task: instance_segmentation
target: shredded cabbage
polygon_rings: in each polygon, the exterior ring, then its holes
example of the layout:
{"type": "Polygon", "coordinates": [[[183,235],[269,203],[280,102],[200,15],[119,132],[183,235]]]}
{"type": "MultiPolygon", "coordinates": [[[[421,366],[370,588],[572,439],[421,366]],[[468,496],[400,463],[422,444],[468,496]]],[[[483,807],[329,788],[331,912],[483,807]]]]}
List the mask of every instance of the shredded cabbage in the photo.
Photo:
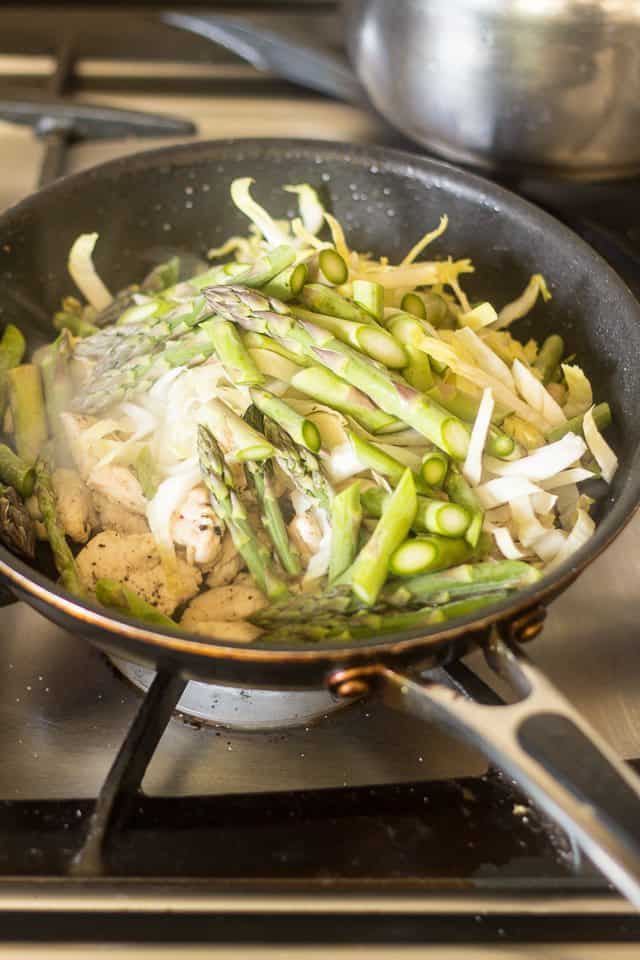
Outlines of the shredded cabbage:
{"type": "Polygon", "coordinates": [[[430,243],[442,235],[446,231],[448,224],[448,218],[446,214],[440,217],[440,221],[438,227],[431,231],[426,233],[411,249],[403,259],[399,266],[406,266],[414,262],[416,259],[430,243]]]}

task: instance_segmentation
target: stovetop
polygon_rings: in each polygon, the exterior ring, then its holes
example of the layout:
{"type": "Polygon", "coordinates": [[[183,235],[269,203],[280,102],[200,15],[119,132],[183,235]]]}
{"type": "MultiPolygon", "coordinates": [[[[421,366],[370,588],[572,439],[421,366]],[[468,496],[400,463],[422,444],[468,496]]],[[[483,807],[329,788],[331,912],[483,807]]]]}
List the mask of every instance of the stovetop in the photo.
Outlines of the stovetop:
{"type": "MultiPolygon", "coordinates": [[[[160,912],[170,903],[179,914],[234,915],[248,908],[275,916],[297,903],[311,915],[322,905],[370,918],[351,929],[352,942],[381,941],[423,943],[424,927],[405,918],[429,915],[433,938],[438,938],[438,912],[459,917],[455,926],[442,924],[442,938],[471,942],[500,938],[568,940],[577,934],[556,918],[582,914],[580,939],[636,940],[640,929],[617,897],[611,894],[566,838],[552,831],[511,785],[487,769],[482,757],[423,723],[369,701],[283,731],[247,731],[171,719],[143,783],[145,794],[110,849],[107,878],[89,883],[67,879],[71,860],[81,843],[95,797],[141,700],[140,694],[89,644],[60,630],[20,603],[0,612],[0,909],[38,905],[75,918],[100,907],[121,915],[123,907],[160,912]],[[404,915],[405,926],[371,924],[371,915],[404,915]],[[521,918],[537,916],[534,926],[521,918]]],[[[407,146],[372,113],[328,100],[257,72],[213,45],[155,24],[151,15],[127,12],[27,14],[21,8],[4,8],[0,41],[0,90],[46,89],[52,43],[73,35],[80,51],[71,95],[76,99],[191,118],[201,139],[235,136],[298,136],[407,146]]],[[[545,629],[529,654],[626,759],[640,759],[640,654],[638,650],[640,519],[634,520],[616,543],[553,606],[545,629]]],[[[509,184],[576,225],[640,293],[635,184],[573,185],[521,182],[509,184]]],[[[42,149],[28,129],[1,124],[0,209],[29,193],[37,182],[42,149]]],[[[177,141],[129,139],[76,144],[66,158],[69,173],[122,154],[177,141]]],[[[330,3],[305,3],[297,9],[297,25],[337,43],[337,19],[330,3]]],[[[257,15],[274,28],[294,15],[280,4],[257,15]]],[[[338,931],[322,922],[314,931],[318,942],[339,942],[338,931]]],[[[226,719],[247,707],[239,698],[226,719]]],[[[292,919],[288,928],[294,940],[301,930],[292,919]]],[[[232,941],[243,932],[230,926],[226,931],[232,941]]]]}

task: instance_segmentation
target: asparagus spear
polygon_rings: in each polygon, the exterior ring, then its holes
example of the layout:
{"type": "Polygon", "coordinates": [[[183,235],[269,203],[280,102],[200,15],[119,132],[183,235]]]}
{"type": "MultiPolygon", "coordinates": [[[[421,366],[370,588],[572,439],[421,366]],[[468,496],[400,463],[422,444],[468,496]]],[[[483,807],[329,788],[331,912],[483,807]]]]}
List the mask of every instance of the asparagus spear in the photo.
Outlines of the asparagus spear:
{"type": "Polygon", "coordinates": [[[101,578],[96,582],[95,592],[98,602],[107,607],[113,608],[153,626],[163,627],[171,629],[179,629],[178,624],[172,619],[158,610],[151,604],[120,582],[109,578],[101,578]]]}
{"type": "Polygon", "coordinates": [[[316,425],[310,420],[299,414],[284,401],[263,389],[252,389],[251,394],[252,401],[261,412],[276,421],[292,438],[296,442],[314,453],[319,452],[321,445],[321,435],[316,425]]]}
{"type": "MultiPolygon", "coordinates": [[[[570,432],[577,434],[582,434],[584,414],[572,418],[550,431],[546,436],[547,442],[554,442],[570,432]]],[[[605,402],[597,405],[593,409],[593,416],[597,427],[601,431],[607,428],[611,423],[612,418],[609,404],[605,402]]]]}
{"type": "Polygon", "coordinates": [[[329,580],[330,584],[343,574],[352,564],[357,553],[359,532],[362,519],[362,509],[360,499],[360,481],[355,481],[334,497],[331,509],[331,521],[332,537],[329,567],[329,580]]]}
{"type": "Polygon", "coordinates": [[[179,257],[175,256],[164,262],[159,264],[153,268],[142,282],[142,290],[154,294],[159,294],[178,283],[180,276],[181,262],[179,257]]]}
{"type": "Polygon", "coordinates": [[[64,531],[58,517],[55,495],[52,484],[48,466],[43,459],[37,458],[35,466],[36,479],[35,486],[35,491],[41,516],[44,524],[56,567],[63,585],[68,591],[77,595],[82,595],[83,589],[77,570],[74,558],[68,545],[64,531]]]}
{"type": "Polygon", "coordinates": [[[241,339],[234,324],[225,320],[216,319],[203,323],[203,328],[211,338],[217,354],[224,367],[231,382],[243,385],[257,385],[264,382],[264,377],[259,371],[241,339]]]}
{"type": "Polygon", "coordinates": [[[445,481],[445,491],[449,495],[450,500],[463,506],[468,510],[471,516],[471,522],[465,533],[465,537],[470,546],[475,548],[478,544],[482,528],[484,516],[482,509],[476,495],[459,470],[455,465],[451,465],[445,481]]]}
{"type": "Polygon", "coordinates": [[[221,443],[227,453],[227,458],[234,462],[256,461],[270,459],[276,452],[274,445],[260,432],[254,429],[221,400],[213,399],[208,402],[201,412],[201,420],[221,443]]]}
{"type": "Polygon", "coordinates": [[[402,347],[409,361],[402,371],[403,375],[409,384],[419,391],[424,392],[433,386],[433,376],[431,370],[430,361],[427,354],[410,344],[406,344],[402,347]]]}
{"type": "Polygon", "coordinates": [[[553,378],[555,372],[558,368],[564,354],[564,342],[562,337],[556,334],[552,334],[544,341],[534,362],[533,366],[539,373],[544,384],[549,383],[553,378]]]}
{"type": "Polygon", "coordinates": [[[331,288],[321,284],[311,284],[304,285],[299,298],[302,304],[309,310],[319,314],[326,315],[356,323],[370,323],[370,319],[366,313],[331,288]]]}
{"type": "Polygon", "coordinates": [[[454,565],[464,563],[474,556],[474,548],[462,538],[453,539],[432,534],[406,540],[398,547],[390,558],[389,567],[392,573],[398,576],[412,576],[429,571],[436,571],[445,569],[454,565]]]}
{"type": "Polygon", "coordinates": [[[388,574],[390,558],[396,549],[405,539],[415,519],[417,501],[414,481],[411,471],[407,469],[387,503],[372,535],[358,555],[347,575],[355,596],[364,603],[371,605],[375,602],[388,574]]]}
{"type": "Polygon", "coordinates": [[[472,423],[476,418],[479,406],[479,400],[467,393],[458,389],[451,384],[440,382],[428,389],[427,393],[430,398],[462,420],[472,423]]]}
{"type": "Polygon", "coordinates": [[[4,444],[0,444],[0,482],[14,488],[25,499],[32,495],[35,481],[35,471],[33,465],[26,462],[16,455],[11,448],[4,444]]]}
{"type": "Polygon", "coordinates": [[[408,356],[404,348],[387,332],[376,324],[352,321],[323,314],[317,313],[292,305],[291,311],[297,319],[315,324],[334,335],[338,340],[353,347],[366,355],[392,369],[400,369],[406,367],[408,356]]]}
{"type": "Polygon", "coordinates": [[[298,593],[263,608],[249,617],[252,623],[264,627],[273,627],[280,624],[288,625],[303,623],[310,623],[349,611],[353,606],[353,599],[350,588],[346,583],[338,586],[334,585],[320,594],[308,593],[298,593]]]}
{"type": "Polygon", "coordinates": [[[293,299],[298,296],[306,281],[308,273],[308,269],[306,263],[298,263],[290,266],[261,286],[262,291],[267,295],[276,297],[285,302],[293,299]]]}
{"type": "MultiPolygon", "coordinates": [[[[454,538],[463,536],[470,524],[470,515],[468,510],[461,505],[440,500],[418,496],[416,514],[411,528],[417,532],[432,533],[454,538]]],[[[375,517],[380,517],[388,500],[390,495],[378,487],[371,487],[362,492],[361,496],[362,504],[366,513],[375,517]]]]}
{"type": "Polygon", "coordinates": [[[375,406],[368,396],[322,367],[318,366],[310,366],[291,377],[291,386],[318,401],[352,418],[370,432],[375,433],[389,427],[397,422],[395,418],[385,413],[375,406]]]}
{"type": "Polygon", "coordinates": [[[433,487],[439,488],[443,486],[449,467],[449,461],[445,454],[437,450],[431,450],[424,455],[420,472],[422,477],[427,484],[433,487]]]}
{"type": "Polygon", "coordinates": [[[318,264],[322,273],[327,280],[334,285],[339,286],[347,282],[348,278],[348,268],[346,262],[335,249],[329,248],[320,251],[318,255],[318,264]]]}
{"type": "Polygon", "coordinates": [[[490,591],[521,588],[536,582],[543,576],[540,571],[525,562],[504,560],[505,561],[488,561],[458,566],[435,573],[424,573],[402,581],[389,582],[384,592],[384,600],[395,605],[404,606],[413,603],[424,604],[438,602],[444,598],[445,602],[452,598],[465,598],[479,593],[484,594],[490,591]]]}
{"type": "Polygon", "coordinates": [[[234,276],[229,277],[229,282],[237,283],[250,288],[259,288],[271,281],[294,263],[296,256],[296,249],[287,245],[281,245],[263,254],[243,273],[239,273],[234,276]]]}
{"type": "Polygon", "coordinates": [[[40,371],[35,364],[23,364],[8,371],[9,400],[12,414],[16,449],[19,456],[29,463],[33,463],[47,439],[48,431],[40,371]]]}
{"type": "Polygon", "coordinates": [[[265,435],[275,449],[275,459],[280,468],[301,492],[317,500],[320,506],[324,509],[329,510],[332,497],[332,490],[322,470],[319,462],[312,452],[300,445],[277,423],[267,415],[264,419],[265,435]]]}
{"type": "Polygon", "coordinates": [[[36,534],[33,520],[20,497],[13,486],[0,483],[0,541],[10,550],[28,560],[33,560],[35,556],[36,534]]]}
{"type": "Polygon", "coordinates": [[[22,333],[14,324],[8,323],[5,328],[0,343],[0,413],[3,413],[6,405],[8,389],[7,371],[17,366],[22,362],[26,349],[26,342],[22,333]]]}
{"type": "Polygon", "coordinates": [[[408,424],[456,459],[465,459],[469,439],[469,428],[438,405],[429,401],[406,383],[379,365],[332,337],[316,325],[295,320],[285,304],[272,298],[268,299],[238,287],[212,287],[205,292],[212,310],[247,329],[273,336],[277,339],[294,340],[302,346],[307,354],[368,395],[378,407],[408,424]]]}
{"type": "Polygon", "coordinates": [[[358,306],[379,323],[382,323],[384,312],[384,288],[377,282],[362,280],[354,280],[352,287],[353,299],[356,305],[358,306]]]}
{"type": "Polygon", "coordinates": [[[242,336],[244,344],[247,348],[255,348],[269,351],[278,355],[301,367],[311,366],[311,362],[297,344],[293,343],[290,345],[296,348],[295,350],[285,346],[280,342],[270,337],[260,333],[248,332],[244,332],[242,336]]]}
{"type": "Polygon", "coordinates": [[[52,435],[58,439],[63,435],[60,415],[71,407],[73,395],[73,386],[69,370],[69,366],[73,353],[73,349],[69,332],[65,329],[52,344],[45,348],[43,352],[39,354],[38,365],[40,369],[44,391],[45,402],[49,425],[52,435]]]}
{"type": "Polygon", "coordinates": [[[401,310],[411,314],[421,319],[426,319],[427,313],[425,302],[420,295],[414,292],[408,292],[402,297],[401,304],[401,310]]]}
{"type": "Polygon", "coordinates": [[[272,564],[268,551],[259,541],[236,491],[231,472],[211,431],[201,424],[198,428],[198,452],[203,480],[209,492],[212,506],[215,512],[225,523],[238,553],[242,556],[252,576],[261,590],[270,599],[276,599],[286,594],[287,588],[272,564]]]}
{"type": "MultiPolygon", "coordinates": [[[[273,466],[267,461],[246,461],[246,472],[255,492],[257,501],[260,507],[263,526],[269,535],[284,570],[292,576],[298,576],[301,571],[300,556],[294,545],[291,543],[278,501],[273,489],[273,466]]],[[[256,432],[264,432],[264,414],[253,404],[245,413],[245,420],[256,432]]]]}

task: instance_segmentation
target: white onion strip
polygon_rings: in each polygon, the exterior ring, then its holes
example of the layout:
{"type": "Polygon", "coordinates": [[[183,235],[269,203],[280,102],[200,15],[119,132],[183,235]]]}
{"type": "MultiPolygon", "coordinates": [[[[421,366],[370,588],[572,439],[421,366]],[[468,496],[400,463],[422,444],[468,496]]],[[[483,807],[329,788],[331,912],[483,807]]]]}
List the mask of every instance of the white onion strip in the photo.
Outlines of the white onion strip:
{"type": "Polygon", "coordinates": [[[513,377],[518,391],[525,401],[547,421],[553,426],[560,426],[566,422],[566,417],[562,409],[544,386],[535,376],[528,367],[519,360],[515,359],[512,368],[513,377]]]}
{"type": "Polygon", "coordinates": [[[600,468],[603,478],[610,484],[618,466],[618,459],[614,452],[608,444],[598,429],[593,416],[593,407],[583,417],[583,433],[589,448],[600,468]]]}
{"type": "Polygon", "coordinates": [[[559,472],[549,479],[540,482],[541,487],[545,490],[555,490],[566,485],[579,483],[586,480],[594,479],[594,473],[582,467],[576,467],[559,472]]]}
{"type": "Polygon", "coordinates": [[[517,560],[522,559],[524,555],[515,543],[507,527],[499,526],[485,520],[484,529],[488,531],[494,538],[497,547],[505,558],[511,560],[517,560]]]}
{"type": "Polygon", "coordinates": [[[469,351],[478,365],[487,373],[499,380],[510,389],[514,389],[514,378],[506,363],[469,327],[464,327],[456,332],[456,337],[469,351]]]}
{"type": "Polygon", "coordinates": [[[491,509],[510,502],[517,497],[528,496],[540,492],[541,488],[523,478],[501,477],[489,481],[477,487],[475,491],[484,509],[491,509]]]}
{"type": "Polygon", "coordinates": [[[490,457],[485,457],[485,467],[491,473],[497,476],[519,476],[534,481],[548,480],[569,467],[583,456],[587,448],[582,438],[578,434],[567,433],[564,437],[540,448],[528,456],[512,461],[505,461],[490,457]]]}
{"type": "Polygon", "coordinates": [[[491,388],[485,388],[483,392],[482,397],[470,437],[467,455],[462,468],[463,475],[470,485],[477,486],[480,482],[482,475],[482,458],[495,405],[491,388]]]}
{"type": "Polygon", "coordinates": [[[75,284],[92,307],[99,311],[109,306],[113,299],[111,294],[97,273],[93,261],[92,256],[98,237],[98,233],[80,234],[73,244],[69,253],[68,262],[68,270],[75,284]]]}
{"type": "Polygon", "coordinates": [[[525,547],[533,547],[537,540],[544,536],[547,530],[540,522],[535,515],[529,496],[514,498],[511,502],[511,512],[518,539],[525,547]]]}
{"type": "Polygon", "coordinates": [[[575,523],[562,548],[552,560],[547,569],[551,569],[562,563],[587,542],[593,534],[595,530],[595,524],[593,520],[586,511],[579,509],[575,523]]]}

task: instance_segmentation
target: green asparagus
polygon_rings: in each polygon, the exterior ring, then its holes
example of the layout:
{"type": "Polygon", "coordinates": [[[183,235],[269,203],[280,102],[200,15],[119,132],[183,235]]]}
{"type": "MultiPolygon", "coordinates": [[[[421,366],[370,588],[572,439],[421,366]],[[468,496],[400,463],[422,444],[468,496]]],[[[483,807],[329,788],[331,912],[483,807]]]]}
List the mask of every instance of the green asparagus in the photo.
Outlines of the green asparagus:
{"type": "Polygon", "coordinates": [[[382,323],[384,315],[384,289],[379,283],[365,280],[354,280],[352,290],[354,303],[379,323],[382,323]]]}
{"type": "Polygon", "coordinates": [[[442,487],[446,478],[449,466],[449,459],[441,451],[435,450],[430,450],[423,457],[420,473],[425,482],[430,486],[438,488],[442,487]]]}
{"type": "Polygon", "coordinates": [[[35,556],[36,538],[34,523],[32,518],[20,497],[13,486],[0,483],[0,541],[11,551],[28,560],[33,560],[35,556]]]}
{"type": "Polygon", "coordinates": [[[208,490],[214,512],[226,525],[237,551],[243,558],[257,585],[269,599],[277,599],[287,593],[286,585],[275,569],[267,550],[260,541],[250,522],[245,509],[237,493],[231,472],[211,431],[202,424],[198,428],[198,453],[203,481],[208,490]]]}
{"type": "Polygon", "coordinates": [[[16,489],[19,495],[26,499],[33,493],[35,481],[35,470],[32,464],[28,463],[18,456],[6,444],[0,444],[0,482],[16,489]]]}
{"type": "Polygon", "coordinates": [[[551,334],[543,343],[533,364],[534,369],[538,371],[544,384],[549,383],[558,369],[564,353],[564,342],[562,337],[556,334],[551,334]]]}
{"type": "Polygon", "coordinates": [[[20,330],[14,324],[8,323],[0,340],[0,414],[3,414],[6,406],[8,389],[7,371],[19,365],[23,360],[26,350],[26,341],[20,330]]]}
{"type": "Polygon", "coordinates": [[[445,482],[445,490],[451,501],[459,504],[467,509],[471,516],[471,522],[465,534],[466,539],[470,546],[475,548],[478,544],[483,524],[484,514],[476,495],[457,467],[451,464],[445,482]]]}
{"type": "Polygon", "coordinates": [[[321,271],[325,278],[331,283],[337,286],[346,283],[349,274],[347,265],[344,260],[337,251],[331,248],[327,248],[320,251],[318,255],[318,264],[321,271]]]}
{"type": "Polygon", "coordinates": [[[210,336],[219,359],[223,365],[231,382],[243,385],[257,385],[264,382],[264,377],[259,371],[247,350],[238,333],[235,325],[226,320],[214,319],[203,323],[202,328],[210,336]]]}
{"type": "Polygon", "coordinates": [[[328,406],[352,418],[370,432],[376,433],[397,423],[395,418],[385,413],[375,406],[368,396],[322,367],[312,365],[291,377],[291,386],[297,390],[328,406]]]}
{"type": "Polygon", "coordinates": [[[270,416],[265,416],[264,421],[265,435],[275,449],[275,458],[279,467],[290,479],[296,488],[305,494],[317,500],[322,508],[329,510],[332,497],[332,489],[322,470],[321,466],[315,455],[305,447],[299,444],[277,423],[270,416]]]}
{"type": "Polygon", "coordinates": [[[390,559],[389,568],[392,573],[398,576],[412,576],[429,571],[438,571],[457,564],[465,563],[474,556],[474,548],[462,538],[455,539],[432,534],[408,539],[398,546],[390,559]]]}
{"type": "Polygon", "coordinates": [[[407,364],[408,356],[405,349],[386,331],[376,324],[357,322],[317,313],[292,305],[290,310],[297,319],[314,324],[329,332],[340,341],[347,344],[389,368],[396,369],[404,368],[407,364]]]}
{"type": "MultiPolygon", "coordinates": [[[[546,442],[553,442],[561,438],[570,432],[577,434],[582,434],[584,414],[571,418],[549,432],[546,436],[546,442]]],[[[596,425],[600,431],[604,430],[610,425],[612,420],[610,407],[608,403],[603,403],[596,405],[593,409],[593,417],[596,425]]]]}
{"type": "Polygon", "coordinates": [[[251,394],[252,401],[261,412],[276,421],[292,438],[296,442],[314,453],[319,452],[321,445],[321,435],[316,425],[309,419],[304,417],[295,411],[289,404],[263,389],[252,389],[251,394]]]}
{"type": "Polygon", "coordinates": [[[290,266],[261,286],[261,290],[267,295],[276,297],[285,302],[293,299],[298,296],[304,285],[307,279],[308,269],[305,263],[298,263],[290,266]]]}
{"type": "Polygon", "coordinates": [[[536,568],[522,561],[506,561],[488,561],[458,566],[435,573],[424,573],[402,581],[391,581],[385,586],[384,595],[385,601],[394,605],[403,606],[413,603],[422,604],[447,601],[454,598],[463,598],[496,590],[515,589],[530,585],[540,579],[542,575],[536,568]]]}
{"type": "Polygon", "coordinates": [[[179,629],[178,624],[151,604],[120,582],[109,578],[101,578],[96,582],[95,589],[96,599],[103,605],[120,611],[152,626],[167,628],[174,630],[179,629]]]}
{"type": "Polygon", "coordinates": [[[33,463],[47,440],[48,434],[47,422],[41,378],[39,368],[33,364],[24,364],[15,367],[8,371],[9,400],[12,416],[16,450],[19,456],[28,463],[33,463]]]}
{"type": "MultiPolygon", "coordinates": [[[[416,514],[411,528],[418,533],[425,532],[434,533],[450,537],[459,537],[463,536],[470,524],[470,515],[468,510],[461,505],[436,499],[418,496],[416,514]]],[[[378,487],[370,487],[363,491],[361,495],[362,504],[366,513],[375,517],[381,516],[385,505],[388,501],[390,495],[378,487]]]]}
{"type": "Polygon", "coordinates": [[[299,298],[302,304],[309,310],[313,312],[356,323],[370,323],[370,318],[367,313],[359,308],[353,303],[347,300],[336,291],[331,288],[321,284],[306,284],[303,288],[299,298]]]}
{"type": "Polygon", "coordinates": [[[69,592],[81,596],[84,591],[78,573],[73,555],[67,542],[64,530],[58,516],[56,499],[52,484],[51,477],[47,463],[43,459],[37,458],[35,466],[35,493],[37,497],[39,510],[45,527],[49,544],[51,548],[55,565],[63,585],[69,592]]]}
{"type": "Polygon", "coordinates": [[[329,583],[331,584],[347,570],[353,562],[357,553],[359,532],[362,519],[362,509],[360,499],[360,481],[355,481],[334,497],[331,509],[331,521],[332,537],[329,567],[329,583]]]}

